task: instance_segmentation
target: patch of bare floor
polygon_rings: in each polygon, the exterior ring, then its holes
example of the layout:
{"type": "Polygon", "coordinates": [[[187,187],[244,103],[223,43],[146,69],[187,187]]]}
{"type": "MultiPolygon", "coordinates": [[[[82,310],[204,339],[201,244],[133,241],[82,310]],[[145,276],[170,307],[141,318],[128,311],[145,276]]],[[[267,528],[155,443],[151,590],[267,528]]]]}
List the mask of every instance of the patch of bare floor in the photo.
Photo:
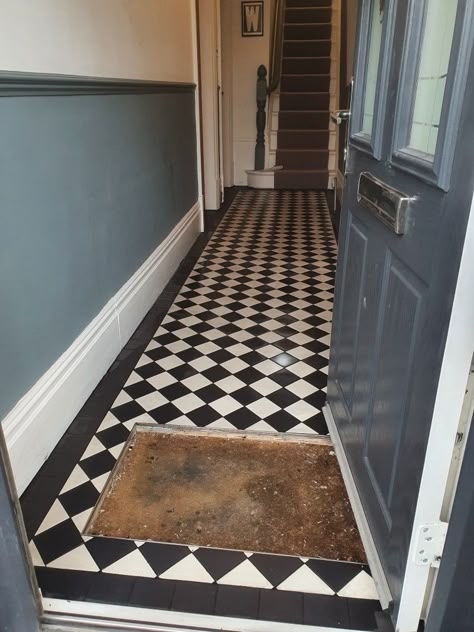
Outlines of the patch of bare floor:
{"type": "Polygon", "coordinates": [[[163,428],[137,426],[125,448],[95,509],[84,534],[90,535],[194,545],[360,562],[366,562],[364,552],[336,457],[328,439],[234,433],[230,432],[163,428]]]}

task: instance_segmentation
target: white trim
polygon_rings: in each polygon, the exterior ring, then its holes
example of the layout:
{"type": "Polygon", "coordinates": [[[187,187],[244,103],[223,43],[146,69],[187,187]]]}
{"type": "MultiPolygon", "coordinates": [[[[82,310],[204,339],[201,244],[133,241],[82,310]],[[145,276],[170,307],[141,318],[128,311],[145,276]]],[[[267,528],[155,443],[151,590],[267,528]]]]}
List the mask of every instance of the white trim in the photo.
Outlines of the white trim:
{"type": "MultiPolygon", "coordinates": [[[[114,620],[123,624],[134,624],[130,629],[135,631],[146,630],[150,632],[171,630],[167,626],[172,626],[176,632],[182,632],[204,630],[208,632],[218,631],[239,632],[291,632],[334,632],[335,628],[330,627],[282,623],[230,617],[184,613],[170,611],[83,602],[66,601],[57,599],[43,598],[43,605],[46,615],[54,613],[104,619],[112,626],[114,620]]],[[[365,630],[350,630],[337,627],[338,632],[369,632],[365,630]]]]}
{"type": "Polygon", "coordinates": [[[72,344],[17,404],[2,422],[18,492],[22,493],[47,458],[78,412],[113,362],[163,289],[199,234],[200,228],[201,205],[197,202],[136,272],[115,295],[72,344]]]}
{"type": "Polygon", "coordinates": [[[326,404],[323,408],[323,412],[333,444],[351,505],[356,521],[377,591],[382,608],[387,610],[392,597],[376,547],[372,537],[370,529],[356,486],[330,407],[326,404]]]}
{"type": "Polygon", "coordinates": [[[203,173],[202,157],[201,134],[201,124],[200,95],[201,87],[199,83],[199,55],[198,32],[198,28],[196,6],[196,1],[194,0],[191,3],[191,28],[193,62],[193,70],[194,82],[196,86],[195,93],[195,111],[196,133],[196,148],[197,170],[198,192],[198,202],[200,209],[200,232],[204,232],[204,209],[202,183],[203,173]]]}
{"type": "Polygon", "coordinates": [[[474,268],[474,199],[473,197],[467,228],[440,375],[423,470],[401,597],[396,629],[400,632],[407,632],[417,628],[419,619],[423,616],[422,609],[431,567],[415,565],[415,551],[420,525],[434,523],[440,520],[443,500],[449,477],[452,456],[470,368],[474,350],[474,293],[472,289],[472,272],[474,268]]]}

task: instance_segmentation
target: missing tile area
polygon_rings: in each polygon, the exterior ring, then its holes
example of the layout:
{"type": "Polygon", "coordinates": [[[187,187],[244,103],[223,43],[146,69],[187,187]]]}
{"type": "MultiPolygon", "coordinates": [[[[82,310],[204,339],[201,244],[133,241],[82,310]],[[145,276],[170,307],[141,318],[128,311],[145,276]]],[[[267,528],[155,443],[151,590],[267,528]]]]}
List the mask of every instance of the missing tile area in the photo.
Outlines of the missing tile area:
{"type": "Polygon", "coordinates": [[[232,432],[137,426],[125,448],[95,509],[85,533],[91,536],[101,536],[273,553],[359,562],[366,560],[337,461],[328,438],[312,438],[251,434],[232,432]]]}

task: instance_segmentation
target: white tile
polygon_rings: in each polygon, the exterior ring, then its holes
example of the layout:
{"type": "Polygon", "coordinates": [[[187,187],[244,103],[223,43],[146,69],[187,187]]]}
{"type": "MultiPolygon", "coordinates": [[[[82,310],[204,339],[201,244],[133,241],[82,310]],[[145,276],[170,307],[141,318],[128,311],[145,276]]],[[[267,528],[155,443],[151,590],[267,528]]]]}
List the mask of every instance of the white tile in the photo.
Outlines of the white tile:
{"type": "Polygon", "coordinates": [[[314,386],[308,382],[303,379],[299,379],[286,387],[289,391],[301,398],[304,398],[317,391],[318,389],[314,386]]]}
{"type": "Polygon", "coordinates": [[[245,386],[245,383],[234,375],[231,375],[216,382],[216,386],[224,391],[229,394],[245,386]]]}
{"type": "Polygon", "coordinates": [[[321,579],[306,566],[301,566],[277,587],[278,590],[283,590],[314,594],[331,595],[335,594],[333,590],[321,579]]]}
{"type": "Polygon", "coordinates": [[[378,600],[378,596],[373,578],[369,574],[362,570],[358,575],[351,580],[343,589],[338,592],[338,596],[342,597],[364,599],[378,600]]]}
{"type": "Polygon", "coordinates": [[[65,510],[58,499],[56,499],[53,504],[51,508],[42,522],[35,535],[37,535],[47,530],[68,519],[69,517],[68,513],[65,510]]]}
{"type": "Polygon", "coordinates": [[[134,384],[143,380],[143,378],[138,374],[134,371],[133,371],[129,377],[125,384],[125,386],[129,386],[134,384]]]}
{"type": "Polygon", "coordinates": [[[159,391],[155,391],[137,399],[137,403],[146,411],[149,411],[169,403],[169,400],[162,395],[159,391]]]}
{"type": "Polygon", "coordinates": [[[227,351],[238,357],[239,356],[243,355],[253,350],[242,343],[238,343],[226,348],[226,352],[227,351]]]}
{"type": "Polygon", "coordinates": [[[205,402],[201,399],[194,393],[190,393],[186,395],[177,399],[172,402],[175,406],[185,414],[205,405],[205,402]]]}
{"type": "Polygon", "coordinates": [[[258,351],[257,352],[267,358],[271,358],[282,353],[282,350],[277,347],[273,345],[266,345],[256,350],[258,351]]]}
{"type": "Polygon", "coordinates": [[[223,584],[227,585],[252,587],[256,588],[269,589],[273,588],[271,584],[253,564],[247,559],[229,572],[217,581],[218,584],[223,584]]]}
{"type": "Polygon", "coordinates": [[[302,378],[314,372],[314,369],[309,365],[302,361],[293,364],[287,367],[287,369],[299,377],[302,378]]]}
{"type": "Polygon", "coordinates": [[[138,549],[137,549],[102,570],[105,573],[109,573],[121,575],[130,575],[134,576],[154,578],[156,575],[153,570],[138,549]]]}
{"type": "Polygon", "coordinates": [[[164,358],[159,359],[156,363],[164,369],[169,370],[175,368],[184,364],[184,361],[179,358],[179,357],[175,355],[171,355],[164,358]]]}
{"type": "Polygon", "coordinates": [[[176,354],[186,350],[187,349],[191,348],[191,346],[183,340],[180,340],[173,342],[166,345],[166,349],[170,351],[174,354],[176,354]]]}
{"type": "Polygon", "coordinates": [[[272,393],[281,388],[281,386],[269,378],[266,377],[251,384],[252,388],[261,394],[265,396],[272,393]]]}
{"type": "Polygon", "coordinates": [[[77,529],[81,532],[83,531],[92,513],[93,509],[94,508],[90,508],[78,514],[71,518],[77,529]]]}
{"type": "Polygon", "coordinates": [[[104,418],[97,431],[97,432],[101,431],[118,424],[120,423],[118,419],[109,411],[104,418]]]}
{"type": "Polygon", "coordinates": [[[162,579],[172,580],[193,581],[204,583],[214,583],[214,580],[204,567],[194,555],[190,554],[158,576],[162,579]]]}
{"type": "Polygon", "coordinates": [[[89,481],[89,477],[85,474],[80,465],[76,465],[71,474],[68,478],[66,482],[61,490],[61,493],[64,493],[84,483],[89,481]]]}
{"type": "Polygon", "coordinates": [[[274,362],[270,360],[266,360],[255,365],[254,368],[265,375],[270,375],[281,369],[282,367],[274,362]]]}
{"type": "Polygon", "coordinates": [[[30,540],[29,546],[30,554],[33,565],[33,566],[38,567],[43,567],[44,563],[34,542],[30,540]]]}
{"type": "Polygon", "coordinates": [[[243,361],[239,358],[233,358],[228,360],[221,365],[222,367],[231,373],[235,374],[249,366],[246,362],[243,361]]]}
{"type": "Polygon", "coordinates": [[[154,388],[159,389],[164,388],[164,387],[177,382],[176,378],[169,373],[163,372],[151,377],[147,378],[147,382],[153,386],[154,388]]]}
{"type": "Polygon", "coordinates": [[[263,397],[248,405],[247,408],[257,415],[263,419],[280,410],[280,407],[275,404],[270,400],[264,397],[263,397]]]}
{"type": "Polygon", "coordinates": [[[196,349],[195,350],[205,355],[208,355],[216,351],[220,350],[220,347],[216,345],[216,344],[210,341],[209,342],[203,343],[194,348],[196,349]]]}
{"type": "Polygon", "coordinates": [[[112,405],[112,408],[129,402],[133,400],[132,399],[123,389],[119,394],[116,399],[112,405]]]}
{"type": "Polygon", "coordinates": [[[313,355],[313,352],[308,349],[304,347],[299,346],[292,349],[289,352],[291,355],[301,360],[303,360],[313,355]]]}
{"type": "Polygon", "coordinates": [[[211,384],[211,381],[201,374],[199,373],[184,379],[181,383],[185,386],[190,390],[195,391],[211,384]]]}
{"type": "Polygon", "coordinates": [[[265,432],[276,433],[275,429],[269,424],[263,420],[259,420],[259,421],[252,425],[247,429],[247,431],[252,432],[265,432]]]}
{"type": "Polygon", "coordinates": [[[116,459],[118,459],[120,456],[125,445],[125,442],[122,443],[115,446],[114,446],[108,450],[111,455],[116,459]]]}
{"type": "Polygon", "coordinates": [[[240,403],[229,395],[227,395],[215,401],[208,404],[217,411],[220,415],[225,416],[243,407],[240,403]]]}
{"type": "Polygon", "coordinates": [[[145,365],[152,363],[152,362],[151,358],[150,358],[144,354],[143,354],[138,361],[135,368],[138,368],[145,365]]]}
{"type": "Polygon", "coordinates": [[[53,568],[66,569],[78,571],[99,571],[98,566],[85,546],[83,544],[51,562],[46,566],[53,568]]]}
{"type": "Polygon", "coordinates": [[[202,356],[204,357],[197,358],[189,363],[192,367],[198,371],[202,372],[218,364],[213,360],[206,356],[202,356]]]}

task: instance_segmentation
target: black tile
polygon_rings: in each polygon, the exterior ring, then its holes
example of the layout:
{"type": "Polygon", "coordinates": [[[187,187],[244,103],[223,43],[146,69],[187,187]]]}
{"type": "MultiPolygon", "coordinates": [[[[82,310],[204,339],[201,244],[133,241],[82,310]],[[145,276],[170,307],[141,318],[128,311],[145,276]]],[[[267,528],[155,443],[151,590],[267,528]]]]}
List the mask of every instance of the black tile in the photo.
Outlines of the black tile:
{"type": "Polygon", "coordinates": [[[227,394],[227,393],[214,384],[208,384],[208,385],[196,391],[196,395],[205,402],[208,403],[216,401],[227,394]]]}
{"type": "Polygon", "coordinates": [[[379,602],[374,600],[356,599],[352,599],[348,598],[347,601],[349,613],[350,628],[360,630],[376,631],[378,628],[375,618],[375,612],[381,611],[381,607],[379,602]]]}
{"type": "Polygon", "coordinates": [[[112,454],[106,450],[105,450],[80,461],[80,465],[89,478],[93,479],[94,478],[110,471],[113,467],[116,461],[112,454]]]}
{"type": "Polygon", "coordinates": [[[177,399],[190,393],[191,391],[185,386],[179,382],[175,382],[165,387],[160,389],[160,394],[167,398],[171,402],[177,399]]]}
{"type": "Polygon", "coordinates": [[[307,563],[308,567],[336,592],[338,592],[360,573],[365,568],[363,564],[358,564],[329,560],[310,559],[307,563]]]}
{"type": "Polygon", "coordinates": [[[35,544],[44,563],[47,564],[76,548],[82,544],[82,538],[75,524],[70,520],[66,520],[61,523],[39,534],[35,538],[35,544]]]}
{"type": "Polygon", "coordinates": [[[175,406],[171,403],[170,403],[149,411],[148,410],[148,414],[156,421],[161,424],[167,423],[182,416],[182,412],[175,406]]]}
{"type": "Polygon", "coordinates": [[[144,409],[134,401],[131,401],[124,404],[112,408],[112,412],[117,419],[122,422],[128,421],[144,413],[144,409]]]}
{"type": "Polygon", "coordinates": [[[336,628],[347,628],[350,626],[348,606],[347,600],[341,597],[324,595],[315,595],[305,594],[303,600],[303,623],[307,625],[336,628]]]}
{"type": "Polygon", "coordinates": [[[295,363],[298,362],[298,359],[291,355],[287,353],[283,352],[271,358],[271,359],[282,367],[285,367],[290,366],[295,363]]]}
{"type": "Polygon", "coordinates": [[[232,392],[232,397],[236,400],[243,405],[247,405],[261,398],[260,394],[249,386],[245,386],[236,391],[232,392]]]}
{"type": "Polygon", "coordinates": [[[183,364],[170,370],[169,369],[169,373],[179,381],[196,374],[197,370],[190,365],[186,364],[183,364]]]}
{"type": "Polygon", "coordinates": [[[282,408],[285,408],[296,402],[300,400],[300,398],[286,389],[282,388],[268,395],[267,394],[267,398],[282,408]]]}
{"type": "Polygon", "coordinates": [[[222,577],[247,559],[244,553],[237,551],[220,550],[207,548],[200,548],[195,551],[194,555],[213,578],[216,581],[222,577]]]}
{"type": "Polygon", "coordinates": [[[168,609],[170,608],[176,585],[175,581],[166,580],[143,578],[137,578],[134,585],[133,589],[129,598],[129,604],[133,606],[140,607],[158,609],[168,609]]]}
{"type": "Polygon", "coordinates": [[[109,449],[118,445],[126,441],[130,435],[130,431],[126,427],[121,424],[117,424],[97,433],[97,437],[104,446],[109,449]]]}
{"type": "Polygon", "coordinates": [[[244,430],[248,428],[259,421],[260,417],[248,409],[244,407],[232,412],[232,413],[225,415],[225,419],[235,426],[238,430],[244,430]]]}
{"type": "Polygon", "coordinates": [[[274,555],[259,553],[257,553],[251,556],[251,562],[266,578],[275,588],[282,582],[289,577],[299,568],[303,566],[303,562],[297,557],[280,555],[274,555]]]}
{"type": "Polygon", "coordinates": [[[35,477],[23,494],[20,500],[23,518],[28,540],[32,538],[38,529],[62,487],[67,477],[65,476],[60,478],[51,476],[47,477],[39,475],[35,477]]]}
{"type": "Polygon", "coordinates": [[[198,614],[213,614],[215,609],[217,586],[213,584],[180,581],[176,583],[176,587],[171,606],[172,610],[184,612],[190,612],[198,614]]]}
{"type": "Polygon", "coordinates": [[[134,586],[136,578],[132,576],[125,576],[114,574],[110,574],[96,573],[92,579],[90,584],[90,588],[87,595],[87,601],[107,604],[128,605],[130,596],[134,586]]]}
{"type": "MultiPolygon", "coordinates": [[[[216,410],[210,406],[206,405],[189,412],[187,415],[189,419],[198,426],[203,427],[207,425],[220,418],[220,414],[216,410]]],[[[200,397],[200,390],[198,394],[200,397]]]]}
{"type": "Polygon", "coordinates": [[[319,434],[325,435],[330,433],[329,432],[324,416],[325,415],[321,412],[308,419],[304,421],[305,424],[319,434]]]}
{"type": "Polygon", "coordinates": [[[217,589],[217,595],[215,609],[215,614],[219,616],[236,617],[257,619],[260,593],[259,589],[236,586],[219,585],[217,589]]]}
{"type": "Polygon", "coordinates": [[[190,554],[188,547],[179,545],[155,543],[147,542],[140,547],[140,552],[145,558],[148,563],[156,574],[159,575],[174,565],[185,557],[190,554]]]}
{"type": "Polygon", "coordinates": [[[74,516],[90,508],[94,507],[99,497],[99,493],[95,487],[91,482],[86,482],[64,493],[59,496],[60,501],[69,516],[74,516]]]}
{"type": "Polygon", "coordinates": [[[299,379],[296,375],[289,371],[284,369],[276,372],[271,375],[271,379],[276,382],[281,386],[287,386],[291,384],[299,379]]]}
{"type": "Polygon", "coordinates": [[[303,622],[303,595],[300,593],[275,590],[261,590],[260,594],[259,615],[259,619],[263,620],[299,624],[303,622]]]}
{"type": "Polygon", "coordinates": [[[292,415],[284,410],[280,410],[267,417],[265,420],[268,423],[279,432],[286,432],[298,424],[298,420],[292,415]]]}
{"type": "Polygon", "coordinates": [[[35,569],[39,587],[40,587],[43,597],[77,601],[81,601],[85,600],[89,591],[92,580],[96,573],[91,572],[77,571],[40,567],[35,569]]]}
{"type": "Polygon", "coordinates": [[[84,544],[92,556],[98,567],[102,570],[130,553],[137,548],[134,542],[130,540],[101,537],[95,537],[84,544]]]}
{"type": "Polygon", "coordinates": [[[49,458],[41,470],[41,476],[56,476],[65,474],[69,475],[72,470],[73,464],[77,462],[83,451],[85,442],[83,438],[74,434],[65,434],[56,446],[49,458]]]}

